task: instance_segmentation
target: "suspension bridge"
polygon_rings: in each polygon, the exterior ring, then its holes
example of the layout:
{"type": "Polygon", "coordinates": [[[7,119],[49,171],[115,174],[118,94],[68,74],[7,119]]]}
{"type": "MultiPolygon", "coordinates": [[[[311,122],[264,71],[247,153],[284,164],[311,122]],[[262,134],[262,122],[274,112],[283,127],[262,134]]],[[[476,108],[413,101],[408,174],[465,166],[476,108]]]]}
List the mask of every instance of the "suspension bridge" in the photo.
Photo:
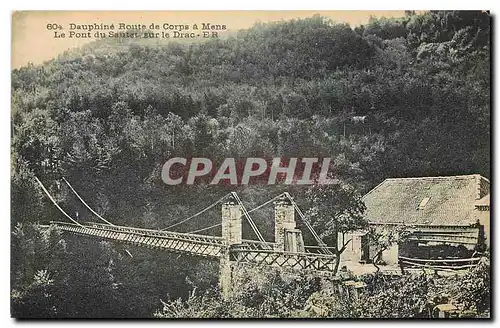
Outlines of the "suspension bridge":
{"type": "Polygon", "coordinates": [[[250,210],[246,209],[237,193],[231,192],[198,212],[161,230],[147,229],[115,225],[100,215],[87,204],[66,179],[64,181],[79,200],[102,222],[79,222],[63,210],[39,179],[35,178],[42,189],[55,206],[71,222],[51,221],[49,226],[54,226],[66,233],[112,241],[171,252],[205,257],[218,258],[220,265],[219,283],[224,297],[228,297],[231,293],[233,271],[236,265],[243,263],[281,267],[286,267],[298,270],[307,270],[330,275],[334,269],[337,259],[315,231],[307,218],[289,193],[285,192],[250,210]],[[221,208],[221,223],[186,233],[173,231],[171,229],[199,217],[219,204],[221,208]],[[274,207],[274,242],[266,241],[262,235],[250,214],[272,203],[274,207]],[[296,213],[315,241],[316,245],[305,245],[301,230],[296,226],[296,213]],[[257,239],[242,239],[242,227],[244,220],[248,223],[257,239]],[[221,236],[212,236],[201,233],[221,227],[221,236]]]}

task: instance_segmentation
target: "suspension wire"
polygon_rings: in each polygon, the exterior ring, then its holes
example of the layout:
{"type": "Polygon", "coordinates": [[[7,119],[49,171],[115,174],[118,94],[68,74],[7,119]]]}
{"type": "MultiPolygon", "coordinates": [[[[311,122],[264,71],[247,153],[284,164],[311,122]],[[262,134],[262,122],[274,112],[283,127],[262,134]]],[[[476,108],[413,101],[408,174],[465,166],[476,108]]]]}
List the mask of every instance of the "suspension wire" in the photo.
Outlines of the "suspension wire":
{"type": "Polygon", "coordinates": [[[283,194],[278,195],[264,203],[252,209],[247,211],[247,213],[250,213],[259,209],[270,203],[283,195],[285,193],[281,193],[283,194]]]}
{"type": "Polygon", "coordinates": [[[295,209],[310,231],[315,239],[319,242],[323,243],[321,239],[314,229],[313,228],[308,220],[305,216],[302,211],[298,206],[292,197],[287,193],[286,192],[286,197],[290,200],[295,209]]]}
{"type": "MultiPolygon", "coordinates": [[[[275,200],[277,198],[283,195],[284,194],[281,194],[277,196],[258,206],[252,209],[247,211],[247,213],[250,213],[259,209],[275,200]]],[[[219,223],[209,227],[196,230],[188,232],[186,233],[194,233],[199,232],[213,228],[217,227],[222,225],[222,223],[219,223]]],[[[246,215],[244,214],[243,213],[240,217],[240,218],[246,215]]]]}
{"type": "Polygon", "coordinates": [[[260,240],[263,242],[265,241],[262,236],[260,232],[254,222],[249,215],[241,200],[238,195],[234,192],[233,195],[241,207],[243,214],[247,219],[247,220],[254,231],[254,232],[258,238],[260,240]]]}
{"type": "Polygon", "coordinates": [[[196,230],[188,232],[186,233],[195,233],[200,232],[202,231],[211,229],[222,225],[222,223],[219,223],[205,228],[203,228],[196,230]]]}
{"type": "Polygon", "coordinates": [[[66,183],[71,190],[86,207],[95,215],[100,219],[106,223],[110,225],[115,226],[114,224],[108,221],[101,216],[90,207],[75,190],[67,180],[63,177],[64,182],[66,183]]]}
{"type": "Polygon", "coordinates": [[[293,203],[294,208],[295,208],[299,215],[306,225],[314,237],[318,242],[322,240],[321,239],[312,226],[301,210],[296,203],[293,203]]]}
{"type": "Polygon", "coordinates": [[[316,232],[308,220],[297,205],[294,206],[302,220],[305,224],[308,229],[311,233],[323,252],[330,255],[334,255],[333,254],[323,241],[316,232]]]}
{"type": "Polygon", "coordinates": [[[85,227],[75,220],[64,211],[57,203],[53,198],[48,191],[44,186],[40,180],[35,176],[35,178],[38,183],[41,187],[45,193],[49,198],[52,202],[59,210],[61,212],[71,221],[79,226],[83,227],[85,227]]]}
{"type": "Polygon", "coordinates": [[[177,226],[194,218],[217,205],[220,202],[230,195],[229,193],[227,194],[217,201],[213,203],[204,209],[193,215],[176,223],[169,226],[165,228],[161,229],[161,231],[165,230],[170,229],[177,226]]]}
{"type": "Polygon", "coordinates": [[[317,242],[323,252],[332,255],[331,251],[327,248],[325,248],[326,245],[316,232],[308,220],[298,206],[298,205],[295,204],[294,206],[302,220],[317,242]]]}
{"type": "Polygon", "coordinates": [[[295,209],[308,229],[311,233],[323,252],[330,255],[334,255],[333,254],[329,249],[330,248],[325,247],[326,245],[319,236],[314,229],[307,218],[305,216],[294,200],[288,193],[289,192],[285,192],[286,197],[291,201],[295,209]]]}
{"type": "Polygon", "coordinates": [[[238,195],[234,192],[232,192],[233,197],[235,198],[240,205],[246,218],[253,230],[257,237],[261,242],[265,242],[265,240],[258,229],[254,222],[251,218],[241,200],[238,195]]]}

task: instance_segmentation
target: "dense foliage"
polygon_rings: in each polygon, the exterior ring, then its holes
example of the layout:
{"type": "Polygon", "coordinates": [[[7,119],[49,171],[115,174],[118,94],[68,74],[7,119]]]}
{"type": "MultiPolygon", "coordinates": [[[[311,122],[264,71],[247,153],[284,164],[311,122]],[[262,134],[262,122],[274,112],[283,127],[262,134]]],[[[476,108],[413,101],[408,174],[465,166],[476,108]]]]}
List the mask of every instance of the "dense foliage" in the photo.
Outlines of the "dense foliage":
{"type": "MultiPolygon", "coordinates": [[[[329,245],[334,247],[333,253],[340,259],[340,255],[345,251],[352,240],[345,238],[346,234],[358,230],[366,229],[368,226],[368,221],[363,215],[365,210],[365,206],[359,194],[354,190],[352,186],[338,182],[334,182],[329,184],[311,186],[306,193],[310,207],[307,212],[308,217],[314,222],[314,224],[321,233],[322,240],[329,245]],[[342,236],[340,244],[339,240],[339,236],[342,236]]],[[[341,262],[337,260],[333,271],[336,275],[341,262]]]]}
{"type": "MultiPolygon", "coordinates": [[[[30,65],[12,71],[12,255],[12,288],[13,312],[19,316],[84,316],[144,317],[151,315],[165,296],[188,298],[189,281],[197,280],[198,291],[214,283],[212,263],[141,250],[127,250],[113,245],[77,239],[65,242],[57,231],[43,232],[32,224],[64,219],[50,203],[34,180],[35,175],[42,180],[64,208],[83,221],[95,220],[60,180],[64,176],[99,213],[116,224],[153,228],[165,227],[212,203],[228,192],[228,186],[166,186],[160,179],[161,168],[167,157],[205,156],[217,162],[227,157],[332,157],[331,171],[352,196],[347,205],[386,177],[480,173],[490,177],[490,17],[484,12],[429,12],[420,14],[410,13],[399,19],[373,18],[368,24],[354,28],[316,16],[306,19],[257,25],[228,38],[201,43],[153,45],[104,39],[38,66],[30,65]],[[352,120],[352,116],[367,116],[363,121],[352,120]]],[[[249,209],[287,189],[306,209],[310,206],[304,187],[274,186],[234,187],[249,209]]],[[[253,216],[266,239],[273,239],[272,209],[264,209],[253,216]]],[[[190,221],[175,229],[189,231],[219,223],[220,213],[211,210],[199,221],[190,221]]],[[[244,226],[244,236],[252,237],[250,228],[244,226]]]]}
{"type": "Polygon", "coordinates": [[[163,307],[155,312],[155,317],[164,318],[374,318],[432,318],[436,305],[453,301],[459,305],[460,317],[464,317],[470,314],[487,316],[490,305],[489,273],[490,267],[488,262],[484,261],[480,266],[465,275],[430,276],[424,273],[416,273],[399,276],[386,276],[379,273],[358,277],[367,285],[358,292],[347,288],[341,282],[327,278],[314,277],[275,270],[264,272],[255,270],[248,275],[252,278],[241,281],[229,300],[222,300],[216,290],[211,289],[201,294],[195,288],[186,300],[174,299],[163,301],[163,307]]]}

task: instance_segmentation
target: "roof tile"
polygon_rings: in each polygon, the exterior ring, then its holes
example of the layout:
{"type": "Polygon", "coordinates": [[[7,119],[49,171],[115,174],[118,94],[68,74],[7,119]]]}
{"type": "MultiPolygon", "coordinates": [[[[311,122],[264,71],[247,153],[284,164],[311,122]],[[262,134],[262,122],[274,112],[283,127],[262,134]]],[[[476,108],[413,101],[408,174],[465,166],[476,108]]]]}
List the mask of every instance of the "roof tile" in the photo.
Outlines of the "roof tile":
{"type": "Polygon", "coordinates": [[[387,179],[365,195],[363,199],[367,208],[365,215],[370,221],[378,223],[393,223],[439,225],[470,225],[476,222],[478,218],[478,212],[475,206],[480,181],[482,177],[478,175],[465,175],[463,176],[433,177],[405,178],[395,178],[387,179]],[[426,198],[430,198],[424,206],[420,206],[426,198]]]}

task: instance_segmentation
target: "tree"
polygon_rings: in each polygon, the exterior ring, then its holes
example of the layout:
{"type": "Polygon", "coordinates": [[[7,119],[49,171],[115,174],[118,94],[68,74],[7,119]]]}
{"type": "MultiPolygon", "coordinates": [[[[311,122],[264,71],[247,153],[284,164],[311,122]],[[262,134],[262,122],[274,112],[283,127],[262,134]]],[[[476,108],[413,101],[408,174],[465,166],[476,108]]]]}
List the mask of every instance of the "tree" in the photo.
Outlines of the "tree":
{"type": "Polygon", "coordinates": [[[340,262],[340,255],[344,252],[351,240],[345,241],[345,235],[350,232],[365,228],[368,222],[363,215],[366,208],[360,196],[352,186],[337,180],[330,184],[321,184],[315,185],[309,189],[306,193],[310,206],[307,214],[311,219],[313,226],[321,227],[320,237],[325,238],[328,244],[332,246],[337,259],[333,273],[336,274],[338,270],[340,262]],[[343,245],[339,243],[339,236],[342,236],[343,245]]]}
{"type": "Polygon", "coordinates": [[[155,317],[160,318],[293,318],[301,315],[309,297],[320,290],[319,278],[298,272],[293,272],[279,268],[262,269],[257,267],[239,267],[234,279],[234,291],[229,299],[223,300],[219,290],[215,288],[208,289],[204,292],[195,287],[190,291],[188,297],[184,300],[180,298],[162,301],[163,307],[155,312],[155,317]]]}
{"type": "MultiPolygon", "coordinates": [[[[78,210],[82,221],[92,216],[58,180],[65,176],[92,207],[118,225],[164,227],[182,217],[197,203],[211,203],[220,186],[166,186],[161,179],[161,169],[167,157],[205,156],[219,162],[228,157],[329,157],[334,159],[336,178],[343,180],[330,186],[317,186],[310,191],[312,223],[339,255],[350,241],[338,242],[347,231],[363,226],[361,199],[356,191],[366,192],[385,178],[430,175],[480,174],[490,177],[490,83],[490,16],[482,11],[431,11],[422,13],[409,12],[399,19],[377,18],[354,30],[348,25],[334,23],[320,16],[257,25],[227,38],[208,40],[202,43],[110,38],[91,42],[40,65],[29,65],[12,71],[12,128],[11,213],[12,229],[21,221],[25,227],[26,241],[13,237],[13,288],[28,294],[43,285],[61,300],[66,285],[69,295],[81,293],[71,286],[89,286],[93,277],[106,277],[100,268],[110,269],[115,278],[99,280],[98,287],[88,293],[87,309],[83,309],[83,302],[69,303],[63,312],[57,307],[59,316],[76,311],[92,315],[93,307],[113,301],[112,309],[105,310],[118,316],[149,316],[158,304],[159,296],[170,293],[172,297],[189,297],[183,280],[187,274],[183,259],[133,250],[134,258],[123,252],[121,259],[113,252],[101,259],[98,266],[89,265],[103,253],[91,243],[70,241],[80,247],[70,268],[88,268],[93,274],[79,276],[50,261],[37,250],[29,249],[39,237],[28,231],[31,223],[65,219],[35,183],[34,176],[39,177],[65,210],[71,214],[78,210]],[[348,125],[353,116],[368,116],[369,124],[348,125]],[[122,284],[118,292],[107,285],[122,284]],[[165,262],[174,262],[178,265],[165,268],[165,262]],[[37,283],[29,287],[40,270],[37,283]],[[102,303],[93,300],[106,295],[102,303]],[[132,300],[126,304],[117,299],[132,300]]],[[[256,205],[285,186],[265,187],[252,185],[243,188],[244,197],[256,205]]],[[[378,231],[373,241],[378,254],[397,238],[395,234],[378,231]]],[[[264,235],[273,236],[271,211],[258,214],[264,235]]],[[[202,269],[196,295],[202,295],[209,280],[207,270],[202,269]]],[[[207,222],[191,221],[182,231],[195,230],[206,226],[207,222]]],[[[259,314],[257,307],[244,307],[236,316],[259,314]]],[[[280,301],[281,294],[271,289],[266,304],[280,301]]],[[[469,299],[483,299],[468,281],[469,299]]],[[[45,311],[45,303],[35,303],[27,311],[45,311]]],[[[214,222],[221,217],[215,212],[207,215],[214,222]]],[[[484,285],[489,274],[482,272],[484,285]]],[[[411,314],[402,307],[401,315],[411,314]]],[[[273,315],[286,315],[274,309],[273,315]]]]}
{"type": "Polygon", "coordinates": [[[353,306],[355,309],[354,316],[358,318],[375,318],[379,319],[388,318],[409,318],[421,316],[427,308],[429,284],[428,280],[425,274],[411,274],[393,277],[387,277],[377,272],[376,274],[365,277],[365,281],[368,285],[357,301],[353,306]]]}
{"type": "Polygon", "coordinates": [[[458,278],[453,279],[447,284],[451,294],[455,296],[458,302],[463,303],[466,309],[474,310],[479,313],[483,313],[490,310],[491,302],[491,269],[489,257],[483,257],[475,268],[472,269],[464,275],[458,278]]]}
{"type": "Polygon", "coordinates": [[[52,228],[45,229],[35,224],[25,224],[17,223],[12,234],[12,276],[11,283],[12,315],[19,318],[39,318],[56,317],[60,312],[62,303],[58,295],[64,288],[64,280],[65,276],[63,264],[67,258],[66,244],[59,230],[52,228]]]}
{"type": "Polygon", "coordinates": [[[404,242],[411,233],[404,225],[398,225],[394,227],[384,228],[380,228],[372,226],[369,229],[368,234],[368,242],[371,247],[375,250],[375,254],[371,259],[371,263],[375,266],[378,272],[380,269],[378,265],[377,265],[381,258],[383,252],[390,248],[392,246],[404,242]]]}
{"type": "Polygon", "coordinates": [[[38,270],[35,274],[31,283],[27,286],[21,289],[13,289],[11,293],[12,305],[12,315],[18,318],[56,318],[58,313],[54,282],[47,270],[38,270]]]}

